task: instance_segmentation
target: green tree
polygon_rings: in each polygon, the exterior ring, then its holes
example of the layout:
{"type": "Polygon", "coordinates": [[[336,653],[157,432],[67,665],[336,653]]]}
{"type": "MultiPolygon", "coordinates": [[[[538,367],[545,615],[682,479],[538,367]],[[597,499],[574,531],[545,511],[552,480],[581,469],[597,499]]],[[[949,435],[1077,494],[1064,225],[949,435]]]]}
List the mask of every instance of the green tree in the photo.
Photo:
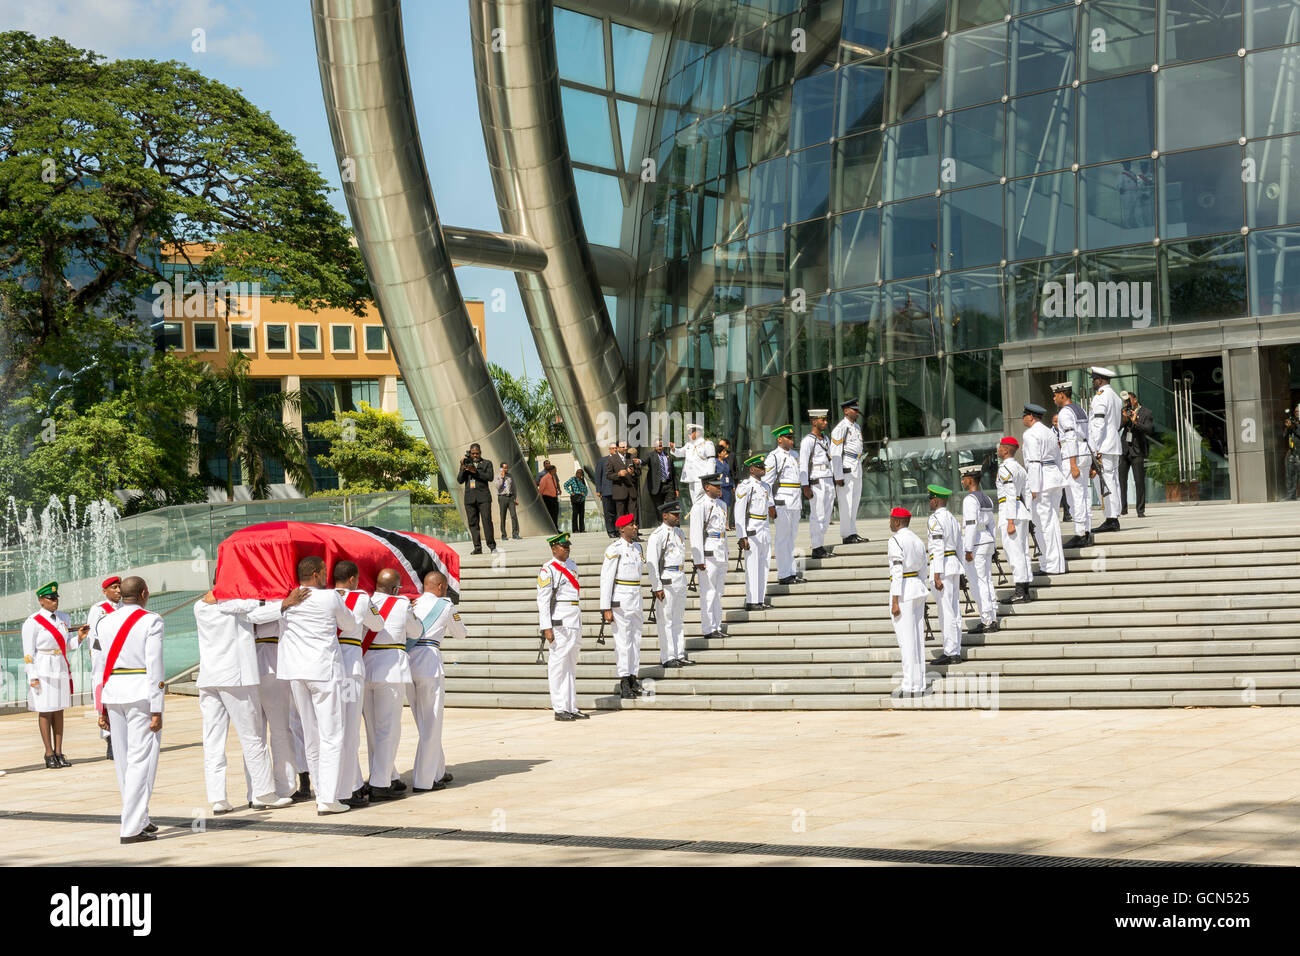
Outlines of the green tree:
{"type": "Polygon", "coordinates": [[[548,381],[544,377],[530,380],[526,375],[517,378],[499,365],[489,363],[488,369],[501,400],[511,427],[528,461],[531,473],[535,472],[537,458],[545,456],[549,448],[568,448],[570,444],[548,381]]]}
{"type": "Polygon", "coordinates": [[[309,424],[307,428],[312,437],[330,441],[328,452],[317,456],[317,462],[338,472],[342,491],[350,495],[403,489],[411,491],[414,504],[430,504],[440,500],[427,482],[439,469],[432,451],[424,440],[412,434],[399,414],[385,412],[362,401],[360,411],[336,412],[334,419],[309,424]]]}
{"type": "Polygon", "coordinates": [[[229,462],[225,484],[229,501],[234,497],[234,462],[239,461],[244,481],[254,499],[269,497],[270,481],[265,462],[273,458],[281,463],[287,476],[307,495],[315,489],[303,437],[299,431],[283,422],[285,410],[301,411],[305,396],[298,390],[263,392],[248,374],[250,360],[241,352],[232,356],[224,369],[211,368],[198,387],[198,411],[210,419],[213,435],[202,442],[202,458],[223,457],[229,462]]]}
{"type": "Polygon", "coordinates": [[[80,370],[79,385],[89,394],[102,394],[117,369],[105,345],[143,341],[135,304],[163,276],[160,252],[189,243],[219,243],[214,255],[192,265],[189,280],[265,281],[302,308],[343,307],[361,315],[370,293],[362,262],[340,215],[328,202],[326,180],[300,154],[292,137],[236,91],[178,62],[105,59],[55,38],[41,40],[22,32],[0,32],[0,308],[6,334],[0,338],[0,408],[50,370],[80,370]]]}

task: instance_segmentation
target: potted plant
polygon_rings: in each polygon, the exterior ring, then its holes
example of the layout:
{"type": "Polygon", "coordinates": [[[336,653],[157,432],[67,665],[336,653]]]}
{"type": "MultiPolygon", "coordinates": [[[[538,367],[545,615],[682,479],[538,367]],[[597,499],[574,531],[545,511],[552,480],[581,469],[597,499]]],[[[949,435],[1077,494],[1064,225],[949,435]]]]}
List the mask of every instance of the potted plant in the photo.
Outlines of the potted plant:
{"type": "Polygon", "coordinates": [[[1147,475],[1151,481],[1164,485],[1167,501],[1195,501],[1200,499],[1200,483],[1209,479],[1211,472],[1208,441],[1201,439],[1201,456],[1196,478],[1187,482],[1180,481],[1176,442],[1172,438],[1162,443],[1152,443],[1152,450],[1147,459],[1147,475]]]}

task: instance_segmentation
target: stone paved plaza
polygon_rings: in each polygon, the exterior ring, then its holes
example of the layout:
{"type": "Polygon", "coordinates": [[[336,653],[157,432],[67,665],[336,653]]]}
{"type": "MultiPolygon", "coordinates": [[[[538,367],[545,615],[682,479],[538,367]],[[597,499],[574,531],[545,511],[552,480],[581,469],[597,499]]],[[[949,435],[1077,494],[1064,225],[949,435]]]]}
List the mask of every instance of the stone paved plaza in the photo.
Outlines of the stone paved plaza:
{"type": "MultiPolygon", "coordinates": [[[[157,843],[122,847],[117,842],[118,795],[112,767],[84,708],[68,711],[65,747],[72,768],[45,770],[34,715],[0,716],[0,857],[9,864],[288,865],[368,864],[685,865],[839,864],[834,848],[856,847],[895,852],[947,851],[1142,860],[1300,864],[1300,736],[1294,708],[1213,710],[791,713],[757,712],[604,712],[582,723],[555,723],[544,711],[448,710],[444,743],[455,780],[447,790],[319,819],[311,802],[275,812],[236,811],[208,826],[162,826],[157,843]],[[712,848],[693,841],[723,841],[737,845],[712,848]],[[604,845],[584,846],[581,838],[605,838],[604,845]],[[795,855],[804,846],[823,848],[808,856],[795,855]]],[[[195,698],[169,697],[152,817],[162,824],[205,814],[199,712],[195,698]]],[[[407,709],[398,764],[409,784],[416,732],[407,709]]],[[[245,793],[240,758],[232,737],[228,783],[232,803],[245,793]]],[[[919,862],[949,860],[920,853],[919,862]]]]}

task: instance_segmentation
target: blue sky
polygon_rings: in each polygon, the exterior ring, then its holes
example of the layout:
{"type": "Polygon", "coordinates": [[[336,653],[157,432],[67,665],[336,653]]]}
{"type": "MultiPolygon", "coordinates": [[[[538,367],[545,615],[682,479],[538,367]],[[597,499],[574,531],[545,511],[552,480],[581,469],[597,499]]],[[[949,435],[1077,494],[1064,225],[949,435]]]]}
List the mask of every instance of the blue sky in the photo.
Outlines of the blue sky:
{"type": "MultiPolygon", "coordinates": [[[[0,0],[0,30],[23,29],[40,36],[54,35],[112,58],[134,57],[181,61],[240,91],[294,137],[306,159],[316,165],[335,190],[341,185],[323,106],[308,0],[39,0],[0,0]],[[201,29],[207,50],[194,52],[194,30],[201,29]]],[[[425,158],[442,222],[450,225],[499,230],[500,222],[487,165],[477,107],[469,42],[468,4],[461,0],[405,0],[403,12],[409,70],[416,99],[425,158]]],[[[455,270],[464,296],[487,302],[487,358],[514,372],[541,373],[513,274],[495,270],[462,268],[455,270]],[[506,290],[506,312],[491,312],[492,293],[497,287],[506,290]]],[[[335,206],[348,216],[341,191],[330,194],[335,206]]]]}

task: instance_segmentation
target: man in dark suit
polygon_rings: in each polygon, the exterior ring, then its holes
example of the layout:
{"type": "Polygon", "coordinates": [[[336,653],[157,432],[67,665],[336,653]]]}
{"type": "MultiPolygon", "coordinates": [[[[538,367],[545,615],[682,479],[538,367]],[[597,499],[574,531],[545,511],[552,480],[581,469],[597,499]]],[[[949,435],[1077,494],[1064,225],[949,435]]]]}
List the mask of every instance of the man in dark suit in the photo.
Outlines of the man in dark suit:
{"type": "Polygon", "coordinates": [[[473,443],[461,464],[456,480],[464,486],[463,497],[467,524],[474,546],[472,554],[482,554],[479,524],[481,519],[483,531],[489,550],[495,552],[496,546],[493,524],[491,487],[493,471],[491,462],[483,458],[479,444],[473,443]]]}
{"type": "Polygon", "coordinates": [[[661,506],[667,501],[677,495],[676,485],[677,477],[674,468],[675,458],[665,449],[663,439],[658,439],[648,459],[645,469],[646,479],[646,489],[652,501],[655,514],[659,514],[661,506]]]}
{"type": "Polygon", "coordinates": [[[637,486],[638,462],[629,454],[626,442],[621,442],[606,459],[605,471],[612,483],[612,497],[615,519],[624,515],[633,513],[634,500],[637,486]]]}
{"type": "Polygon", "coordinates": [[[605,457],[597,459],[595,469],[595,482],[597,495],[601,503],[607,535],[611,538],[618,537],[614,523],[615,519],[614,492],[612,473],[608,471],[608,465],[611,457],[617,454],[617,443],[611,442],[608,447],[609,454],[605,457]]]}
{"type": "Polygon", "coordinates": [[[1120,514],[1126,516],[1128,509],[1127,491],[1128,475],[1132,469],[1136,493],[1136,512],[1138,517],[1144,517],[1146,504],[1145,461],[1149,451],[1149,438],[1153,434],[1154,424],[1152,412],[1140,404],[1135,392],[1122,392],[1121,397],[1124,403],[1121,409],[1122,456],[1119,466],[1119,480],[1122,506],[1120,514]]]}

